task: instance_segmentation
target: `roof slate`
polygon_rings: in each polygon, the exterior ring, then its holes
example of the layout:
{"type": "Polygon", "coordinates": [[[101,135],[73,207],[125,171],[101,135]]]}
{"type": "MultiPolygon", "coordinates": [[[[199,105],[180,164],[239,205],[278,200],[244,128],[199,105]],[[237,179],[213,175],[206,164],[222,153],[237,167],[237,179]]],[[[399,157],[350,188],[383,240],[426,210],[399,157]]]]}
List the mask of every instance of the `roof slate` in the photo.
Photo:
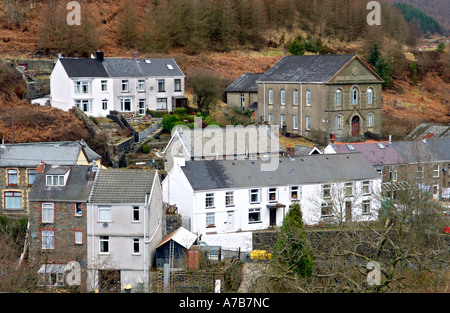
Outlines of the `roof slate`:
{"type": "Polygon", "coordinates": [[[102,62],[96,59],[92,59],[84,58],[86,59],[66,58],[62,58],[58,60],[60,61],[69,77],[75,78],[78,77],[90,77],[94,78],[101,77],[107,77],[109,76],[107,72],[104,67],[102,62]]]}
{"type": "Polygon", "coordinates": [[[210,190],[232,188],[245,188],[279,186],[312,184],[331,183],[343,181],[347,181],[369,179],[375,179],[380,177],[373,167],[364,157],[361,153],[353,153],[349,154],[338,154],[316,155],[297,157],[294,160],[287,157],[280,157],[278,167],[275,171],[261,171],[261,165],[264,161],[260,159],[254,160],[215,160],[187,161],[182,169],[193,189],[197,191],[202,190],[210,190]]]}
{"type": "Polygon", "coordinates": [[[107,73],[109,74],[109,77],[143,77],[144,74],[141,68],[135,59],[115,58],[108,58],[103,61],[103,64],[107,73]]]}
{"type": "Polygon", "coordinates": [[[89,198],[94,181],[95,175],[95,171],[92,170],[92,166],[87,165],[71,166],[57,166],[45,165],[43,172],[41,174],[37,174],[34,182],[28,197],[30,201],[53,201],[58,202],[62,201],[79,202],[86,202],[89,198]],[[46,174],[50,174],[65,173],[70,170],[70,172],[65,186],[46,186],[46,174]]]}
{"type": "Polygon", "coordinates": [[[101,157],[87,146],[86,142],[82,141],[47,142],[25,143],[5,144],[0,147],[0,167],[7,167],[11,166],[22,167],[35,167],[44,160],[47,164],[58,165],[76,165],[81,149],[83,149],[89,161],[101,159],[101,157]]]}
{"type": "Polygon", "coordinates": [[[283,82],[322,83],[326,83],[340,70],[356,56],[354,55],[296,55],[294,56],[285,56],[282,58],[266,72],[262,76],[257,79],[257,82],[283,82]]]}
{"type": "Polygon", "coordinates": [[[181,70],[176,62],[173,58],[152,58],[150,59],[140,59],[139,65],[141,69],[145,76],[158,77],[185,76],[181,70]],[[169,69],[167,65],[171,65],[173,69],[169,69]],[[150,63],[147,62],[150,61],[150,63]]]}
{"type": "Polygon", "coordinates": [[[133,169],[110,169],[104,170],[100,169],[97,175],[91,197],[89,202],[96,203],[100,203],[104,204],[111,203],[145,203],[145,195],[151,191],[156,171],[152,171],[133,169]]]}
{"type": "Polygon", "coordinates": [[[257,92],[258,87],[257,86],[257,82],[256,84],[257,79],[263,75],[263,73],[243,73],[243,74],[230,84],[225,90],[227,92],[257,92]]]}
{"type": "Polygon", "coordinates": [[[403,158],[394,148],[389,142],[378,142],[385,148],[381,148],[374,142],[370,142],[366,143],[351,143],[351,145],[354,149],[354,151],[350,150],[347,144],[336,144],[334,147],[337,153],[346,153],[361,152],[373,166],[381,166],[392,165],[396,164],[403,163],[403,158]]]}

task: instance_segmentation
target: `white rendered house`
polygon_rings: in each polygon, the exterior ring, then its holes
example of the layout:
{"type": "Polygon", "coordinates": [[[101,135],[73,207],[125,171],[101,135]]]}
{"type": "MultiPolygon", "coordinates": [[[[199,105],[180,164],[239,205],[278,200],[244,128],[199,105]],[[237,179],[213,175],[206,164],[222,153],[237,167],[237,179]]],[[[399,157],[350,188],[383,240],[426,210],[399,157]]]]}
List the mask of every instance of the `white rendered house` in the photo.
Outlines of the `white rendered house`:
{"type": "Polygon", "coordinates": [[[104,58],[102,51],[97,53],[97,59],[58,58],[50,78],[51,100],[51,106],[67,111],[74,106],[78,107],[89,116],[104,117],[108,115],[111,110],[127,113],[132,113],[144,115],[147,109],[156,110],[172,111],[175,107],[187,107],[187,100],[184,94],[185,86],[185,76],[178,66],[174,59],[168,58],[153,59],[123,58],[104,58]]]}
{"type": "Polygon", "coordinates": [[[355,154],[316,155],[295,158],[283,157],[279,158],[279,167],[274,171],[261,171],[262,160],[215,160],[187,161],[183,158],[174,158],[175,164],[163,181],[164,202],[177,206],[179,214],[190,219],[191,231],[200,234],[208,234],[265,229],[272,225],[281,226],[290,205],[299,202],[302,210],[304,222],[308,224],[338,220],[347,221],[362,221],[377,220],[378,214],[381,178],[361,153],[355,154]]]}
{"type": "Polygon", "coordinates": [[[98,171],[88,204],[87,219],[88,267],[87,265],[88,279],[87,290],[102,289],[120,291],[124,286],[131,284],[135,290],[140,287],[145,289],[148,285],[149,269],[156,263],[156,246],[162,241],[163,227],[163,204],[158,171],[111,169],[98,171]]]}

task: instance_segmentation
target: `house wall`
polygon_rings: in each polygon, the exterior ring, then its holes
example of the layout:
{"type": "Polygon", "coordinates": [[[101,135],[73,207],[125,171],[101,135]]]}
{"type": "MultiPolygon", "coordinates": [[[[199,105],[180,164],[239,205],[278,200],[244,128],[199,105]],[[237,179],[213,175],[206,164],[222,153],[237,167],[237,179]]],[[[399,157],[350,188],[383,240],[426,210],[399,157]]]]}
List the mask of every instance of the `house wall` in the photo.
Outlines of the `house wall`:
{"type": "Polygon", "coordinates": [[[147,106],[150,110],[157,110],[157,98],[167,98],[167,108],[166,110],[170,112],[173,111],[172,100],[172,96],[184,96],[185,84],[185,80],[183,76],[174,76],[170,77],[147,77],[146,80],[147,106]],[[158,79],[165,79],[165,92],[159,92],[158,90],[158,79]],[[181,91],[175,91],[175,79],[181,79],[181,91]]]}
{"type": "Polygon", "coordinates": [[[73,92],[73,83],[67,74],[60,61],[58,59],[50,76],[51,106],[67,111],[74,105],[72,96],[73,92]]]}
{"type": "Polygon", "coordinates": [[[0,186],[1,192],[0,213],[3,214],[15,216],[27,216],[29,207],[28,202],[28,194],[31,188],[31,185],[28,185],[28,169],[37,169],[35,168],[11,167],[6,167],[4,168],[0,168],[0,186]],[[5,192],[22,192],[22,209],[18,210],[14,209],[6,209],[5,202],[5,192]],[[10,185],[8,181],[8,169],[14,169],[18,171],[18,184],[10,185]]]}
{"type": "Polygon", "coordinates": [[[86,202],[81,203],[82,209],[82,216],[75,216],[75,207],[76,203],[72,202],[32,201],[30,205],[29,221],[30,225],[29,234],[29,248],[30,258],[38,261],[42,263],[46,261],[49,263],[67,263],[71,261],[76,261],[80,264],[82,269],[85,269],[87,264],[87,243],[86,238],[87,224],[87,206],[86,202]],[[42,223],[42,203],[54,203],[54,223],[42,223]],[[54,249],[42,249],[42,230],[54,230],[54,249]],[[82,244],[75,244],[75,231],[82,231],[82,244]]]}
{"type": "MultiPolygon", "coordinates": [[[[278,199],[274,202],[268,201],[269,187],[255,188],[260,190],[260,201],[254,204],[250,203],[250,188],[211,190],[194,192],[187,179],[182,171],[175,167],[163,181],[164,201],[170,204],[176,204],[181,215],[191,219],[191,231],[199,234],[207,234],[258,230],[268,228],[271,224],[270,209],[266,206],[278,203],[285,205],[276,209],[276,225],[280,227],[291,204],[296,201],[290,199],[290,186],[277,186],[278,199]],[[226,191],[234,192],[234,205],[225,206],[226,191]],[[214,206],[210,208],[205,207],[206,195],[210,193],[214,194],[214,206]],[[259,221],[250,221],[250,213],[251,209],[259,209],[260,217],[259,221]],[[214,213],[214,225],[207,225],[207,213],[214,213]]],[[[352,220],[359,221],[377,219],[379,203],[376,196],[381,191],[381,178],[370,179],[371,192],[367,195],[362,195],[362,181],[354,181],[354,197],[347,199],[342,196],[333,196],[336,202],[333,209],[342,208],[345,200],[352,201],[352,220]],[[363,200],[371,200],[371,207],[370,214],[363,214],[361,207],[363,200]]],[[[314,224],[319,222],[324,218],[321,214],[321,205],[325,200],[321,198],[321,184],[301,186],[302,192],[300,203],[303,213],[303,218],[306,224],[314,224]]],[[[343,185],[334,184],[333,190],[342,192],[344,189],[343,185]]]]}
{"type": "Polygon", "coordinates": [[[88,289],[92,290],[98,287],[98,270],[103,269],[112,268],[120,270],[122,286],[131,283],[135,288],[138,283],[144,283],[144,269],[146,264],[148,269],[156,264],[156,247],[162,239],[163,227],[163,206],[161,193],[159,186],[159,179],[156,178],[152,196],[149,201],[150,211],[144,214],[144,203],[117,204],[89,204],[88,223],[88,258],[89,262],[88,285],[88,289]],[[98,221],[98,208],[102,205],[111,206],[111,222],[98,221]],[[100,236],[109,236],[109,253],[100,253],[100,236]],[[139,206],[139,211],[140,221],[133,221],[133,207],[139,206]],[[138,254],[133,252],[133,239],[138,237],[140,250],[138,254]],[[146,240],[150,241],[146,248],[144,242],[144,227],[147,228],[147,233],[146,240]],[[145,216],[147,216],[147,224],[144,226],[145,216]]]}
{"type": "Polygon", "coordinates": [[[258,93],[256,92],[227,92],[227,105],[231,107],[236,107],[240,108],[241,106],[241,94],[245,95],[244,96],[244,109],[247,110],[252,103],[257,102],[258,102],[258,93]]]}

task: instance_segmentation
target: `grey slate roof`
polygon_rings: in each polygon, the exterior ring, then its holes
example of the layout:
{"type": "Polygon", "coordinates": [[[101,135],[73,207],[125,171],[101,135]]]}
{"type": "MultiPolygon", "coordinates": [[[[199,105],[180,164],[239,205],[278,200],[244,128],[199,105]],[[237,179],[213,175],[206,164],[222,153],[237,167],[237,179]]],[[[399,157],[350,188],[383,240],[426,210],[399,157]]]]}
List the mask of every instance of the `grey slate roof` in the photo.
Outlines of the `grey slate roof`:
{"type": "Polygon", "coordinates": [[[243,74],[230,84],[225,90],[227,92],[257,92],[257,88],[258,88],[256,83],[257,79],[263,75],[263,73],[243,73],[243,74]]]}
{"type": "Polygon", "coordinates": [[[156,171],[152,171],[133,169],[106,169],[108,170],[99,169],[92,192],[90,202],[99,204],[118,203],[145,203],[145,194],[151,192],[152,187],[156,171]]]}
{"type": "Polygon", "coordinates": [[[86,156],[90,162],[93,160],[99,160],[101,157],[87,146],[88,145],[82,140],[78,141],[50,142],[25,143],[5,144],[0,146],[0,167],[8,167],[12,166],[19,167],[35,167],[44,160],[47,164],[58,165],[74,165],[77,163],[80,152],[84,150],[86,156]]]}
{"type": "Polygon", "coordinates": [[[108,74],[105,69],[102,63],[96,59],[85,59],[65,58],[61,58],[60,61],[69,77],[74,77],[72,78],[81,77],[90,77],[94,78],[101,77],[108,77],[108,74]]]}
{"type": "Polygon", "coordinates": [[[145,76],[158,77],[183,76],[185,76],[181,70],[176,62],[173,58],[141,58],[139,64],[140,67],[145,76]],[[167,65],[171,65],[173,69],[169,69],[167,65]]]}
{"type": "Polygon", "coordinates": [[[144,74],[141,68],[135,59],[115,58],[108,58],[103,61],[104,67],[109,77],[143,77],[144,74]]]}
{"type": "Polygon", "coordinates": [[[378,144],[374,142],[368,142],[364,143],[338,144],[333,146],[337,153],[344,153],[361,152],[373,166],[385,166],[389,165],[400,164],[404,162],[402,156],[396,151],[391,143],[387,142],[378,142],[378,144]],[[353,148],[353,151],[349,149],[349,146],[353,148]]]}
{"type": "Polygon", "coordinates": [[[331,183],[380,178],[379,175],[361,153],[354,153],[350,154],[337,154],[315,155],[299,157],[292,159],[285,157],[280,157],[277,170],[273,171],[260,171],[262,159],[254,160],[215,160],[187,161],[182,169],[192,187],[195,191],[234,188],[245,188],[312,184],[331,183]]]}
{"type": "Polygon", "coordinates": [[[414,129],[407,137],[406,135],[406,139],[423,139],[424,137],[431,138],[450,138],[450,125],[439,124],[431,123],[422,123],[414,129]]]}
{"type": "Polygon", "coordinates": [[[42,174],[37,174],[34,182],[29,194],[29,201],[53,201],[57,202],[61,201],[78,202],[86,202],[89,198],[94,181],[95,175],[95,171],[92,170],[92,166],[85,165],[73,166],[55,166],[45,165],[44,169],[42,174]],[[64,174],[70,170],[70,172],[65,186],[46,186],[46,174],[64,174]]]}
{"type": "Polygon", "coordinates": [[[356,56],[354,55],[298,55],[294,56],[285,56],[282,58],[265,73],[257,79],[257,82],[296,82],[309,83],[318,82],[323,83],[327,82],[340,70],[356,56]]]}
{"type": "Polygon", "coordinates": [[[420,140],[404,141],[398,141],[392,142],[392,145],[397,152],[401,155],[403,159],[406,163],[429,162],[450,161],[450,139],[445,138],[443,139],[431,139],[424,141],[420,140]]]}

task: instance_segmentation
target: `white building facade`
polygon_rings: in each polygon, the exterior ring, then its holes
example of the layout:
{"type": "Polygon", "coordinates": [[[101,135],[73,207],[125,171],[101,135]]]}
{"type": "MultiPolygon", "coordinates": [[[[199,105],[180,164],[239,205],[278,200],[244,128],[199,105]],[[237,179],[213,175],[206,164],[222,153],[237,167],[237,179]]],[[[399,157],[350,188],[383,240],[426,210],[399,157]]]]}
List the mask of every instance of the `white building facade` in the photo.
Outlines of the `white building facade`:
{"type": "Polygon", "coordinates": [[[315,155],[302,157],[303,161],[280,157],[280,167],[276,172],[260,173],[258,166],[259,161],[245,160],[227,161],[192,161],[186,162],[181,158],[175,158],[175,165],[163,182],[164,201],[178,207],[178,212],[184,217],[189,217],[191,222],[191,231],[200,234],[222,233],[265,229],[271,226],[281,226],[291,204],[299,203],[302,210],[304,222],[309,225],[325,222],[350,221],[369,221],[378,219],[379,200],[381,179],[374,169],[359,155],[352,155],[349,159],[332,156],[315,155]],[[351,160],[362,165],[361,171],[354,171],[341,176],[340,166],[345,159],[350,166],[351,160]],[[335,170],[327,175],[322,172],[335,170]],[[318,170],[319,166],[326,170],[318,170]]]}
{"type": "Polygon", "coordinates": [[[125,113],[133,113],[137,115],[144,115],[147,109],[154,110],[172,111],[176,107],[186,107],[188,103],[184,93],[185,87],[185,76],[178,66],[174,59],[169,58],[153,59],[142,59],[104,58],[102,53],[98,51],[96,59],[58,59],[52,72],[50,80],[51,97],[50,102],[52,106],[67,111],[74,106],[78,107],[89,116],[104,117],[112,110],[125,113]]]}

